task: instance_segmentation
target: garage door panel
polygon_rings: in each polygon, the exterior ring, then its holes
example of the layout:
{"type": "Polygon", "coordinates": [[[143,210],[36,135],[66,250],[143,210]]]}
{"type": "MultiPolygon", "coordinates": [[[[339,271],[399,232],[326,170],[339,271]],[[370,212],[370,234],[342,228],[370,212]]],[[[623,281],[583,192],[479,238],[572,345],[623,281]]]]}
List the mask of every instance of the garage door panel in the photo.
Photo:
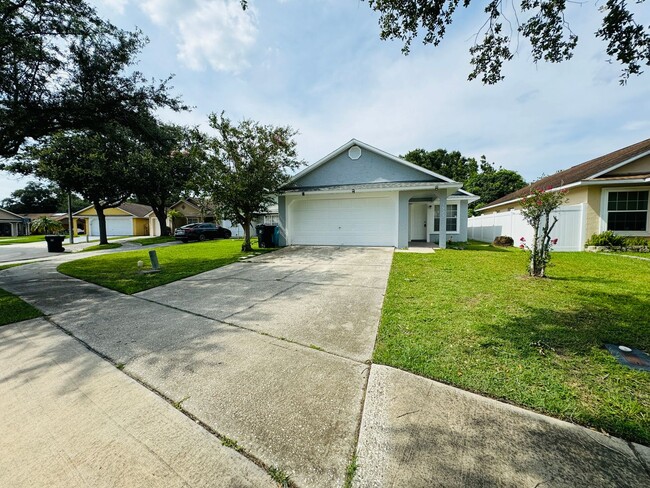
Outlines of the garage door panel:
{"type": "Polygon", "coordinates": [[[307,199],[295,201],[290,210],[291,244],[319,245],[346,245],[391,246],[395,245],[396,217],[395,200],[389,197],[361,197],[357,198],[319,199],[307,199]]]}
{"type": "MultiPolygon", "coordinates": [[[[133,226],[132,219],[127,217],[123,218],[119,217],[106,217],[107,236],[128,236],[133,235],[133,226]]],[[[100,235],[99,228],[99,218],[90,218],[91,234],[96,236],[100,235]]]]}

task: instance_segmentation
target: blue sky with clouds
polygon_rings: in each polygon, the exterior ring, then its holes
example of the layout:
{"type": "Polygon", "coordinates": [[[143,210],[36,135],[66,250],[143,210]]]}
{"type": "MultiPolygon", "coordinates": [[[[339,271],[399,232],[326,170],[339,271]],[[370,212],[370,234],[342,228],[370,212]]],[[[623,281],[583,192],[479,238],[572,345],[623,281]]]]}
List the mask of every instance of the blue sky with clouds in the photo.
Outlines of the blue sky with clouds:
{"type": "MultiPolygon", "coordinates": [[[[102,15],[127,30],[138,26],[151,40],[142,54],[139,68],[150,77],[163,78],[174,72],[173,90],[195,109],[189,114],[162,113],[161,117],[180,123],[205,126],[208,113],[224,111],[234,119],[251,118],[266,123],[289,124],[301,131],[298,137],[300,156],[312,163],[354,137],[398,156],[414,148],[459,150],[468,157],[486,155],[490,161],[520,172],[528,181],[650,137],[650,74],[633,78],[624,88],[618,84],[619,66],[608,63],[603,43],[591,35],[599,26],[600,15],[595,4],[569,4],[569,21],[581,40],[572,62],[534,65],[524,42],[520,43],[519,54],[505,68],[506,79],[495,87],[467,81],[470,68],[468,50],[485,17],[479,3],[461,11],[439,48],[415,42],[410,56],[402,56],[400,43],[379,40],[378,16],[363,2],[355,0],[252,0],[248,11],[242,11],[237,0],[92,0],[102,15]]],[[[26,182],[6,174],[0,180],[0,199],[26,182]]],[[[650,24],[648,9],[639,20],[650,24]]]]}

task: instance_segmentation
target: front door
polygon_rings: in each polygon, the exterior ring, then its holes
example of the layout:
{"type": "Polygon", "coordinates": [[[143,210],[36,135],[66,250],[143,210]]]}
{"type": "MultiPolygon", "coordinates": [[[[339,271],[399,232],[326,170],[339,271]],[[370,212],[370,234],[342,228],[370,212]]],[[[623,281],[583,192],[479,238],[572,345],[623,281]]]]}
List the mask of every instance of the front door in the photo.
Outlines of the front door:
{"type": "Polygon", "coordinates": [[[427,203],[414,203],[410,205],[410,235],[409,240],[414,241],[425,241],[426,239],[427,203]]]}

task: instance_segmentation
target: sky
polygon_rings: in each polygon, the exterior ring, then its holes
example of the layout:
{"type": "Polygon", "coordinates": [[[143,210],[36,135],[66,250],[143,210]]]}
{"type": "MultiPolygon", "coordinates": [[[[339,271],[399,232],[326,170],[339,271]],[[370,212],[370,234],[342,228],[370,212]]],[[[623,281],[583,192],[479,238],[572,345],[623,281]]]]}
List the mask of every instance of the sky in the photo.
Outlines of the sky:
{"type": "MultiPolygon", "coordinates": [[[[237,0],[91,0],[101,16],[126,29],[140,28],[151,41],[141,54],[138,68],[149,77],[163,79],[173,73],[172,90],[194,109],[189,113],[160,112],[164,120],[208,129],[207,114],[224,112],[234,120],[249,118],[266,124],[289,125],[300,131],[297,137],[299,155],[311,164],[353,138],[399,156],[415,148],[459,150],[464,156],[486,156],[491,163],[520,172],[528,182],[650,137],[650,73],[630,79],[626,87],[619,84],[620,66],[608,62],[604,43],[593,36],[602,16],[595,3],[569,3],[567,17],[580,42],[571,61],[558,64],[534,63],[525,42],[520,40],[518,54],[504,67],[505,80],[491,87],[466,78],[471,70],[469,49],[485,17],[480,3],[459,10],[442,43],[436,47],[415,40],[409,56],[402,55],[400,42],[381,40],[377,14],[362,0],[251,0],[247,11],[242,10],[237,0]]],[[[0,200],[28,181],[0,172],[0,200]]],[[[641,23],[650,24],[650,12],[639,9],[641,23]]]]}

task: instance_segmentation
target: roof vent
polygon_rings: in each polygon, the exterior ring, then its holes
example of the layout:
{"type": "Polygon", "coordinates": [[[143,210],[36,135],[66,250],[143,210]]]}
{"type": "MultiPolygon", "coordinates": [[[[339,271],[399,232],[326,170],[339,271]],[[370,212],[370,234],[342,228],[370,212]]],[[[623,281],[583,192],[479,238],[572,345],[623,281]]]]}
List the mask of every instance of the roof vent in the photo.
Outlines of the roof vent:
{"type": "Polygon", "coordinates": [[[355,160],[359,159],[361,155],[361,148],[355,145],[350,148],[348,152],[348,157],[349,155],[350,159],[355,160]]]}

